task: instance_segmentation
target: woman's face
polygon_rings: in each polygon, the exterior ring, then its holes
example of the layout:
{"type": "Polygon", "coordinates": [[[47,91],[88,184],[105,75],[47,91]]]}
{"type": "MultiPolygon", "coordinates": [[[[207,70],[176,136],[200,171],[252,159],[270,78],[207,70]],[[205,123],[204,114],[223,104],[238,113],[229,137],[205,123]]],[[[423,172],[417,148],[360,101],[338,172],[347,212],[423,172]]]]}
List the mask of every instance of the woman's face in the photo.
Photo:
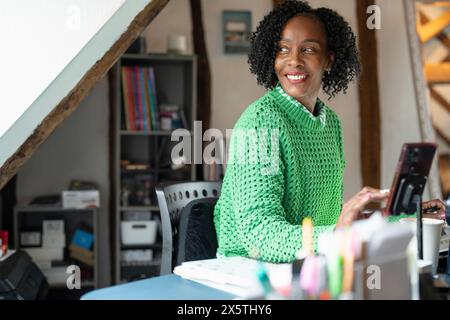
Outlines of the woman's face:
{"type": "Polygon", "coordinates": [[[282,31],[275,60],[275,72],[281,85],[285,92],[310,109],[314,107],[321,85],[324,71],[330,67],[333,60],[333,54],[329,53],[327,47],[326,32],[323,25],[316,19],[310,16],[300,15],[292,18],[287,22],[282,31]]]}

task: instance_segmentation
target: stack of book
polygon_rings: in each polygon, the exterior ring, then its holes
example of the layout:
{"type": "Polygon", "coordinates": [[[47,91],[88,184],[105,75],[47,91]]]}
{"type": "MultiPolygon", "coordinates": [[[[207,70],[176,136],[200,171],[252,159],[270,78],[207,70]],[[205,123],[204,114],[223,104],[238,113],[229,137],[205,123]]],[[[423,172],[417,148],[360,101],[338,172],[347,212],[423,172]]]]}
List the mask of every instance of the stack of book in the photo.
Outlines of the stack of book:
{"type": "Polygon", "coordinates": [[[123,66],[121,69],[121,77],[123,96],[124,125],[128,131],[150,131],[159,130],[159,123],[158,108],[155,81],[154,69],[151,67],[129,66],[123,66]]]}

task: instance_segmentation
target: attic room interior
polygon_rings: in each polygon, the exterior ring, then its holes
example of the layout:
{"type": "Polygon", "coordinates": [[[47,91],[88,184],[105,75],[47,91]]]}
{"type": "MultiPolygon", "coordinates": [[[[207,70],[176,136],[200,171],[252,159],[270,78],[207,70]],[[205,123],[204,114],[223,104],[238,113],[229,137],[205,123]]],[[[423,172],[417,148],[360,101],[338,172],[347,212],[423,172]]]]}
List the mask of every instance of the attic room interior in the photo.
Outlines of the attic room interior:
{"type": "Polygon", "coordinates": [[[40,0],[0,2],[0,30],[9,48],[0,52],[2,79],[0,122],[0,300],[222,300],[245,299],[310,300],[448,300],[450,296],[450,81],[450,1],[416,0],[243,0],[40,0]],[[368,265],[377,265],[380,275],[378,291],[367,287],[368,265]],[[323,289],[306,287],[309,279],[325,273],[323,289]],[[328,257],[341,258],[334,281],[328,257]]]}

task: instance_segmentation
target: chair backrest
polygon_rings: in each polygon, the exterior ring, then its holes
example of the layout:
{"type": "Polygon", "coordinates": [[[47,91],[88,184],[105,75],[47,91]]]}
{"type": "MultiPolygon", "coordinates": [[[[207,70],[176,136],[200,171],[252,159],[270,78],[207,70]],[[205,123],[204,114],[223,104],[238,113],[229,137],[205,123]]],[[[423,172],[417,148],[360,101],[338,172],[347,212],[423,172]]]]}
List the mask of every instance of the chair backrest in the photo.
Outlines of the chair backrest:
{"type": "Polygon", "coordinates": [[[188,203],[182,210],[178,227],[178,239],[174,241],[173,262],[173,266],[181,265],[182,262],[215,258],[218,246],[217,236],[214,224],[214,208],[218,198],[201,198],[188,203]]]}
{"type": "Polygon", "coordinates": [[[160,185],[156,187],[156,194],[160,210],[162,229],[162,253],[160,275],[172,273],[174,261],[174,251],[178,244],[178,226],[183,209],[191,202],[195,200],[209,198],[219,198],[222,182],[218,181],[200,181],[196,182],[188,182],[166,185],[160,185]]]}

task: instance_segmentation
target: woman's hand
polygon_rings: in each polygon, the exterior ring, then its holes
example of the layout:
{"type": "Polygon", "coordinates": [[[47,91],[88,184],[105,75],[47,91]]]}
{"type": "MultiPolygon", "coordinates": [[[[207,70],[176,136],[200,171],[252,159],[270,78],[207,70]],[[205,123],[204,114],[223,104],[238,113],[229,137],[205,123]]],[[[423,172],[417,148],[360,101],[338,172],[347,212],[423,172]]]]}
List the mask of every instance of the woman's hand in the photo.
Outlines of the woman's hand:
{"type": "Polygon", "coordinates": [[[434,199],[434,200],[427,201],[422,203],[422,211],[423,211],[429,208],[435,207],[438,209],[437,210],[431,213],[423,213],[423,218],[428,218],[445,220],[446,218],[445,214],[446,206],[444,202],[442,200],[438,199],[434,199]]]}
{"type": "Polygon", "coordinates": [[[384,200],[389,196],[389,192],[381,191],[381,190],[369,187],[365,187],[353,197],[344,204],[336,226],[337,227],[342,227],[351,225],[353,221],[357,220],[362,218],[361,212],[369,203],[374,202],[380,202],[384,200]]]}

